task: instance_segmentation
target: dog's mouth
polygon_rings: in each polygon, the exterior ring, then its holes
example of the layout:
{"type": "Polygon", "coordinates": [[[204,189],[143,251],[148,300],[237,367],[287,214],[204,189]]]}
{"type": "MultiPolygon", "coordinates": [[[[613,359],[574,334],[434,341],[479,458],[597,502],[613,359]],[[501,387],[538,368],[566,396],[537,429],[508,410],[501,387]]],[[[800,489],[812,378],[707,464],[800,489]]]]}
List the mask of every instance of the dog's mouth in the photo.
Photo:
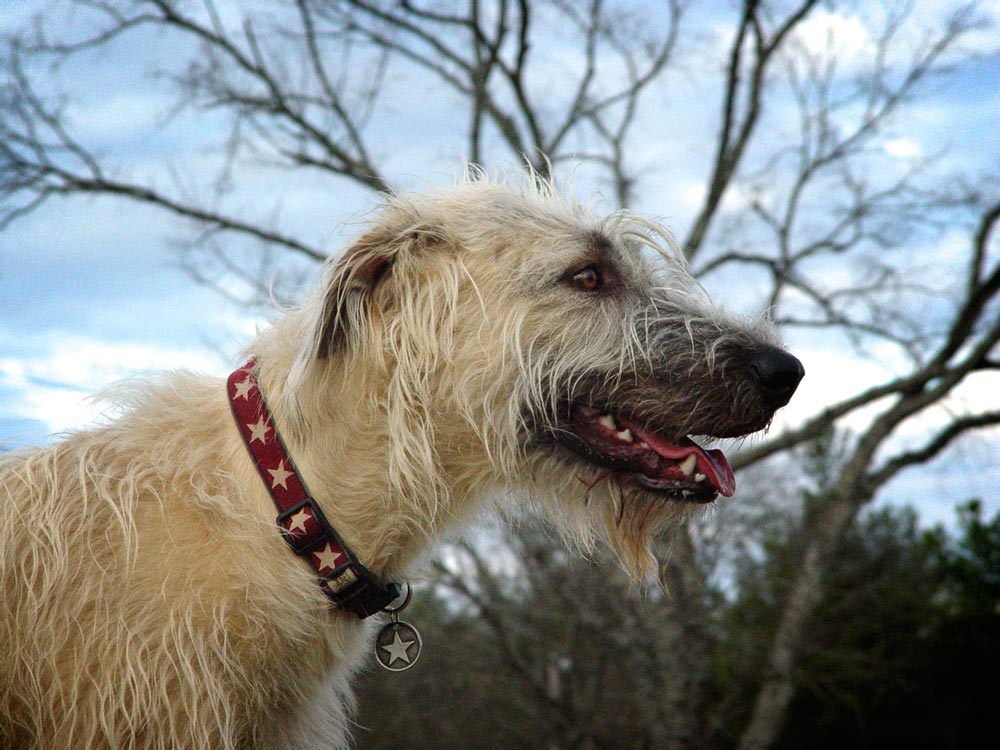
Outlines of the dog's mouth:
{"type": "Polygon", "coordinates": [[[705,450],[687,436],[673,443],[654,429],[590,405],[575,405],[569,409],[569,417],[554,434],[559,443],[589,463],[608,470],[623,479],[630,480],[650,492],[676,500],[705,503],[713,501],[719,494],[729,498],[735,491],[735,478],[731,467],[723,452],[717,449],[705,450]]]}

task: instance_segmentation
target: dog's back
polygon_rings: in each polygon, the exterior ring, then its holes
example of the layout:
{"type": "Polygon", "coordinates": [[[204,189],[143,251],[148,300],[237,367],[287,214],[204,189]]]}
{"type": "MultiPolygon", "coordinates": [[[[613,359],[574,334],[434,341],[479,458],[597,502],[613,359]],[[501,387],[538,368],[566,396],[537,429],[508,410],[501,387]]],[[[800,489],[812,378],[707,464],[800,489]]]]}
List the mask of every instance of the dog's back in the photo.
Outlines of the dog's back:
{"type": "Polygon", "coordinates": [[[288,555],[281,540],[252,508],[233,467],[243,448],[232,428],[222,382],[176,373],[155,384],[133,384],[121,393],[132,403],[118,420],[39,449],[12,452],[0,457],[0,695],[0,747],[9,750],[24,748],[171,747],[236,747],[257,744],[284,702],[302,698],[279,686],[317,684],[330,647],[315,626],[316,600],[298,601],[297,591],[313,591],[285,578],[309,575],[297,567],[271,563],[275,555],[288,555]]]}

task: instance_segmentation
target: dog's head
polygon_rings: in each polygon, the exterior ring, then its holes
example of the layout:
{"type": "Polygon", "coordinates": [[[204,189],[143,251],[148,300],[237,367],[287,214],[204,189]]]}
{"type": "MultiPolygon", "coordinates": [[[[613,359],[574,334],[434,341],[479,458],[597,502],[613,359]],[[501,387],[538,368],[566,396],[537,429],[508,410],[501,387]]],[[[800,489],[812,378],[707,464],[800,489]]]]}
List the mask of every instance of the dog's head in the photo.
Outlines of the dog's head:
{"type": "Polygon", "coordinates": [[[767,325],[732,319],[710,305],[666,231],[654,223],[624,212],[602,219],[558,197],[549,185],[508,186],[475,179],[451,190],[389,201],[371,228],[331,267],[316,303],[315,334],[303,354],[315,367],[337,367],[343,376],[375,383],[390,435],[389,473],[423,491],[436,482],[478,490],[490,483],[511,490],[526,488],[574,537],[587,539],[595,529],[610,540],[630,570],[647,568],[649,535],[695,506],[734,492],[735,482],[723,452],[702,447],[697,439],[740,437],[767,427],[775,411],[789,400],[803,374],[801,363],[779,347],[767,325]]]}

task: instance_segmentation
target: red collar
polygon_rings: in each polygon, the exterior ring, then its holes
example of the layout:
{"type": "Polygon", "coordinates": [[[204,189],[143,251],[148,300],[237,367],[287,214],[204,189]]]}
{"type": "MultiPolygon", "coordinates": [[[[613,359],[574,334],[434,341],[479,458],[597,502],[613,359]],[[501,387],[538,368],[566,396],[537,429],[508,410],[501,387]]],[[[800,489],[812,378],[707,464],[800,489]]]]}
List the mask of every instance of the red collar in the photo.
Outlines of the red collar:
{"type": "Polygon", "coordinates": [[[278,511],[277,523],[283,538],[295,554],[306,560],[317,573],[321,589],[336,607],[350,611],[364,618],[381,611],[401,594],[400,586],[393,582],[384,582],[361,563],[331,527],[318,505],[310,496],[275,428],[255,375],[255,361],[251,360],[229,376],[227,391],[232,412],[249,453],[278,511]]]}

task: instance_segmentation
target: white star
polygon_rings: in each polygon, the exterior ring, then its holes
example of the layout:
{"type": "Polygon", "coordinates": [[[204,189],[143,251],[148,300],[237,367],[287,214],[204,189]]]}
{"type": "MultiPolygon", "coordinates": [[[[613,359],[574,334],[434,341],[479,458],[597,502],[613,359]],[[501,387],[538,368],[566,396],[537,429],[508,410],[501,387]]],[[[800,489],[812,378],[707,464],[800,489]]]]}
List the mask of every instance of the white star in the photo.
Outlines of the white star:
{"type": "Polygon", "coordinates": [[[298,530],[304,532],[306,531],[306,523],[312,518],[312,514],[307,509],[303,509],[289,518],[290,522],[288,528],[289,533],[298,530]]]}
{"type": "Polygon", "coordinates": [[[403,660],[408,665],[411,661],[407,653],[407,649],[416,642],[414,641],[402,641],[398,632],[395,631],[393,643],[387,646],[381,646],[382,649],[387,651],[390,656],[389,661],[389,665],[399,659],[403,660]]]}
{"type": "MultiPolygon", "coordinates": [[[[285,469],[284,461],[280,460],[278,468],[268,470],[268,472],[272,478],[272,489],[280,486],[284,489],[288,489],[286,481],[289,477],[293,476],[294,472],[285,469]]],[[[305,512],[303,510],[298,516],[305,512]]]]}
{"type": "Polygon", "coordinates": [[[335,551],[328,541],[323,549],[317,552],[312,553],[320,565],[321,572],[325,569],[331,570],[335,568],[340,558],[343,557],[342,553],[335,551]]]}
{"type": "Polygon", "coordinates": [[[265,417],[261,416],[257,423],[252,425],[247,423],[246,427],[250,430],[251,435],[250,440],[251,443],[256,440],[260,440],[262,443],[266,443],[267,432],[271,429],[270,425],[266,422],[265,417]]]}
{"type": "Polygon", "coordinates": [[[236,388],[234,399],[242,398],[249,399],[248,395],[250,390],[254,388],[254,383],[248,374],[247,377],[242,381],[235,384],[236,388]]]}

